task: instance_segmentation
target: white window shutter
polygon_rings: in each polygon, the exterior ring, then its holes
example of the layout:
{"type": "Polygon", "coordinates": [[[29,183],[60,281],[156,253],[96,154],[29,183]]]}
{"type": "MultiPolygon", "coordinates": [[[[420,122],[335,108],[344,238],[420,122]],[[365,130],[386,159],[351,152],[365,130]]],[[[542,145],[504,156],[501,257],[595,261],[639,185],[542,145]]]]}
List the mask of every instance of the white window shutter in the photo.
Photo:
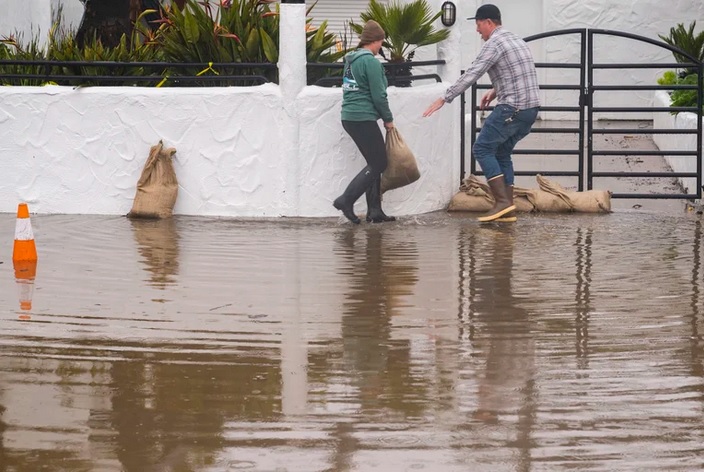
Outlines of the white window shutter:
{"type": "MultiPolygon", "coordinates": [[[[328,20],[327,32],[328,31],[342,37],[346,31],[348,39],[352,44],[356,44],[358,40],[357,36],[349,31],[349,27],[346,27],[350,19],[356,23],[361,24],[360,13],[368,8],[369,0],[319,0],[308,16],[312,19],[313,26],[319,26],[324,20],[328,20]]],[[[306,5],[309,7],[315,4],[315,0],[306,0],[306,5]]]]}

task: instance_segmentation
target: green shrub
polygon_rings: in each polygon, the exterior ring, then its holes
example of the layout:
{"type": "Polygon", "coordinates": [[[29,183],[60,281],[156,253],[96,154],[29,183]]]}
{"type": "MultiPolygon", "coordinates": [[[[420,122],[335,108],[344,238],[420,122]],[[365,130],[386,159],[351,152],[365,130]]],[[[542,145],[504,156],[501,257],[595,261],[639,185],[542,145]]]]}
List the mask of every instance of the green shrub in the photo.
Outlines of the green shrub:
{"type": "MultiPolygon", "coordinates": [[[[182,10],[175,6],[164,11],[164,18],[155,38],[167,62],[183,63],[275,63],[278,59],[278,49],[275,41],[278,36],[278,15],[271,11],[268,0],[236,0],[214,4],[207,1],[202,6],[195,0],[188,0],[182,10]]],[[[275,71],[252,70],[221,67],[207,69],[204,73],[202,68],[174,68],[167,73],[172,76],[206,74],[213,75],[242,75],[265,74],[270,81],[275,79],[275,71]]],[[[213,82],[204,81],[195,85],[213,85],[213,82]]]]}
{"type": "MultiPolygon", "coordinates": [[[[670,93],[671,107],[697,107],[697,90],[674,90],[670,93]]],[[[675,85],[696,85],[698,74],[689,74],[683,77],[674,71],[666,71],[661,78],[657,80],[658,84],[666,86],[675,85]]],[[[678,112],[672,112],[672,114],[676,114],[678,112]]]]}
{"type": "MultiPolygon", "coordinates": [[[[704,62],[704,31],[697,34],[694,33],[696,22],[694,20],[686,30],[682,22],[675,27],[671,28],[668,36],[659,35],[660,39],[670,45],[679,49],[695,58],[700,62],[704,62]]],[[[688,67],[678,71],[667,71],[656,81],[661,85],[697,85],[698,70],[696,68],[688,67]]],[[[696,90],[674,90],[670,94],[672,107],[696,107],[698,95],[696,90]]],[[[673,52],[673,55],[678,63],[692,63],[692,60],[680,54],[673,52]]]]}
{"type": "MultiPolygon", "coordinates": [[[[146,31],[137,28],[133,31],[131,41],[124,34],[116,47],[106,47],[96,38],[85,38],[83,47],[79,47],[74,35],[63,32],[56,34],[50,31],[47,52],[47,59],[56,61],[97,62],[141,63],[162,61],[162,55],[146,31]]],[[[122,77],[162,76],[162,70],[147,70],[144,66],[122,65],[117,67],[99,66],[74,66],[64,65],[55,67],[55,73],[70,76],[80,76],[85,78],[59,81],[60,85],[90,85],[95,86],[104,85],[108,86],[131,85],[146,86],[155,85],[159,80],[151,80],[137,81],[133,79],[123,81],[117,80],[103,80],[90,78],[99,76],[122,77]]],[[[142,16],[150,13],[145,11],[142,16]]]]}
{"type": "MultiPolygon", "coordinates": [[[[683,24],[679,23],[676,27],[672,27],[668,36],[658,35],[662,40],[671,46],[675,47],[692,56],[700,62],[704,61],[704,30],[695,35],[694,30],[697,22],[693,20],[688,29],[685,29],[683,24]]],[[[676,61],[680,63],[690,63],[693,61],[682,55],[673,52],[676,61]]]]}
{"type": "MultiPolygon", "coordinates": [[[[45,55],[43,50],[40,46],[38,39],[34,38],[26,44],[22,41],[22,36],[12,36],[0,38],[3,47],[0,51],[0,59],[9,60],[36,61],[45,59],[45,55]]],[[[47,80],[39,78],[25,78],[19,79],[5,77],[8,75],[48,75],[52,72],[52,68],[38,65],[30,65],[18,64],[16,65],[0,65],[0,85],[13,85],[34,86],[46,84],[47,80]]]]}
{"type": "MultiPolygon", "coordinates": [[[[277,63],[279,56],[279,9],[271,10],[270,5],[275,0],[235,0],[213,4],[206,1],[203,8],[196,0],[188,0],[183,11],[175,7],[165,12],[164,24],[155,38],[168,62],[233,63],[277,63]]],[[[306,32],[306,53],[308,62],[336,62],[346,51],[335,50],[337,40],[335,35],[327,31],[327,20],[317,28],[310,27],[312,19],[308,17],[306,32]]],[[[251,68],[244,70],[240,68],[217,67],[213,66],[205,73],[225,75],[264,75],[269,81],[277,81],[276,70],[251,68]]],[[[195,75],[204,71],[175,69],[168,72],[173,75],[195,75]]],[[[314,76],[309,78],[309,82],[316,80],[314,76]]]]}
{"type": "MultiPolygon", "coordinates": [[[[259,82],[250,79],[179,81],[179,76],[244,76],[261,75],[273,82],[277,81],[277,68],[217,66],[217,63],[277,64],[279,55],[279,10],[270,8],[277,0],[187,0],[182,11],[175,4],[169,8],[164,8],[156,30],[144,27],[143,16],[158,13],[152,9],[143,12],[130,38],[123,36],[116,47],[105,47],[97,38],[86,38],[84,46],[79,46],[74,35],[65,32],[57,20],[49,35],[47,48],[41,48],[38,38],[34,38],[26,45],[14,36],[0,40],[0,59],[36,61],[41,60],[130,63],[116,66],[30,65],[0,65],[0,85],[43,85],[49,81],[44,78],[10,79],[2,78],[2,74],[80,76],[80,79],[54,79],[60,85],[141,85],[145,86],[180,85],[199,86],[232,85],[251,85],[259,82]],[[169,67],[165,70],[147,70],[146,66],[132,64],[146,62],[187,63],[211,64],[211,66],[169,67]],[[163,77],[162,81],[129,78],[137,76],[163,77]],[[99,79],[98,76],[125,77],[125,81],[99,79]]],[[[308,17],[306,31],[306,52],[308,62],[336,62],[347,52],[338,47],[338,38],[327,30],[327,20],[317,28],[312,28],[308,17]]],[[[309,78],[309,83],[314,82],[321,73],[316,71],[309,78]]]]}

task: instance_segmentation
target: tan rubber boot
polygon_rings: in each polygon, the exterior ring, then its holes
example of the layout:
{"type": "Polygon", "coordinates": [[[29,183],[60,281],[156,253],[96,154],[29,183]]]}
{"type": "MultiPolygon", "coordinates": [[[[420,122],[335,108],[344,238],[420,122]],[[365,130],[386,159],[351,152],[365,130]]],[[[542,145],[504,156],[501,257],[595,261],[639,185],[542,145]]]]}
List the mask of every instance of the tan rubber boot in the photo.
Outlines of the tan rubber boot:
{"type": "Polygon", "coordinates": [[[492,195],[495,201],[493,208],[488,213],[483,216],[478,218],[478,222],[488,222],[493,221],[515,210],[516,208],[512,201],[513,199],[511,194],[509,197],[508,188],[505,182],[503,174],[501,174],[492,178],[487,182],[491,190],[492,195]]]}

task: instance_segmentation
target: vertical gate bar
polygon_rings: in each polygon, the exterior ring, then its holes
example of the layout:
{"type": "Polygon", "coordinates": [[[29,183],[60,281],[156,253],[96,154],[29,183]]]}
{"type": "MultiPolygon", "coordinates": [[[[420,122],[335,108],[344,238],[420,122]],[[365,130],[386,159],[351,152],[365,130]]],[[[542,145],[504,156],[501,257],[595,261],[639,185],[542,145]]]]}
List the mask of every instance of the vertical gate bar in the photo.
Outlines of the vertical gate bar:
{"type": "Polygon", "coordinates": [[[704,156],[702,153],[702,120],[704,116],[702,109],[704,102],[704,62],[701,62],[699,68],[698,83],[699,81],[697,107],[698,107],[697,118],[697,172],[696,195],[699,200],[702,196],[702,185],[703,175],[702,177],[704,156]]]}
{"type": "Polygon", "coordinates": [[[594,32],[589,29],[588,34],[587,65],[587,87],[585,90],[585,104],[587,107],[587,179],[587,190],[593,190],[593,102],[592,95],[594,60],[593,56],[594,46],[594,32]]]}
{"type": "Polygon", "coordinates": [[[579,102],[580,107],[579,116],[578,159],[578,191],[584,191],[584,146],[585,132],[584,128],[585,118],[585,105],[586,107],[585,94],[586,55],[587,47],[587,41],[586,28],[580,32],[581,51],[580,62],[580,93],[579,102]]]}
{"type": "Polygon", "coordinates": [[[477,102],[476,98],[477,92],[477,84],[475,83],[471,89],[471,103],[470,107],[472,128],[471,129],[470,138],[471,136],[470,145],[470,151],[471,161],[470,172],[475,175],[477,174],[476,167],[476,162],[475,157],[473,153],[473,147],[476,140],[476,135],[477,123],[475,122],[477,113],[476,112],[477,102]]]}
{"type": "Polygon", "coordinates": [[[460,97],[460,164],[460,186],[465,178],[465,160],[466,156],[465,149],[465,137],[466,127],[465,123],[466,101],[465,92],[463,92],[460,97]]]}

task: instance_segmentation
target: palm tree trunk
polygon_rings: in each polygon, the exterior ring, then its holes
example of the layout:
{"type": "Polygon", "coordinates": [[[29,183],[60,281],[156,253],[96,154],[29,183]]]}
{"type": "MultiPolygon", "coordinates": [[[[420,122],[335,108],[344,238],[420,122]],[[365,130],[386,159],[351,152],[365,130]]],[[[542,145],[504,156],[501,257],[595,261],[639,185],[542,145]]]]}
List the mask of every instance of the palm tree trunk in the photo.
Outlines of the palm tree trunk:
{"type": "Polygon", "coordinates": [[[130,18],[130,11],[131,3],[135,0],[85,0],[85,8],[83,18],[76,35],[76,39],[80,47],[95,37],[101,41],[104,46],[109,47],[114,47],[118,45],[123,34],[129,38],[131,33],[132,25],[130,18]]]}

